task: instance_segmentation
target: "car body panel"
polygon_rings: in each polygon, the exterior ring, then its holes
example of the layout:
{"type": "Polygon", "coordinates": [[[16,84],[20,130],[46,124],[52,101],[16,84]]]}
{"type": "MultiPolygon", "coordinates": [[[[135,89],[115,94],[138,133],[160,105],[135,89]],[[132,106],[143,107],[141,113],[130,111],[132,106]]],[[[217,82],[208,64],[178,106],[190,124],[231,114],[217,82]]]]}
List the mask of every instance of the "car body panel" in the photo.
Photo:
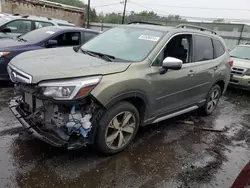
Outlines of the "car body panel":
{"type": "Polygon", "coordinates": [[[107,62],[101,59],[86,55],[80,52],[78,53],[74,51],[72,47],[68,47],[66,48],[58,48],[38,50],[33,52],[28,52],[21,54],[13,59],[10,64],[13,66],[32,76],[32,83],[38,83],[44,80],[61,79],[74,77],[78,77],[96,75],[114,74],[115,73],[125,71],[131,63],[121,63],[107,62]],[[36,58],[36,61],[33,59],[36,58]]]}

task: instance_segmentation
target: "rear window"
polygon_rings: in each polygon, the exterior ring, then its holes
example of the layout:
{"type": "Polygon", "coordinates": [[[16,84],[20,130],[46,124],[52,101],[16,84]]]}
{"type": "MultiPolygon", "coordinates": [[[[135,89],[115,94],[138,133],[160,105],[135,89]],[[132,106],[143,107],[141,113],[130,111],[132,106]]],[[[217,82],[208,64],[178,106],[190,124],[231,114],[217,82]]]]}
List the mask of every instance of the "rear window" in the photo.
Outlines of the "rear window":
{"type": "Polygon", "coordinates": [[[85,42],[86,42],[98,35],[97,33],[91,32],[84,32],[84,36],[85,42]]]}
{"type": "Polygon", "coordinates": [[[73,27],[75,27],[75,25],[71,25],[63,24],[58,24],[56,25],[60,26],[73,27]]]}
{"type": "Polygon", "coordinates": [[[214,55],[213,54],[213,47],[211,38],[203,36],[196,35],[194,38],[195,38],[195,42],[194,55],[194,62],[198,62],[203,61],[212,60],[214,55]]]}
{"type": "Polygon", "coordinates": [[[214,54],[215,58],[217,58],[221,56],[225,53],[225,50],[223,46],[220,41],[213,39],[214,50],[214,54]]]}
{"type": "Polygon", "coordinates": [[[53,24],[48,22],[35,21],[35,29],[43,28],[44,27],[53,26],[53,24]]]}

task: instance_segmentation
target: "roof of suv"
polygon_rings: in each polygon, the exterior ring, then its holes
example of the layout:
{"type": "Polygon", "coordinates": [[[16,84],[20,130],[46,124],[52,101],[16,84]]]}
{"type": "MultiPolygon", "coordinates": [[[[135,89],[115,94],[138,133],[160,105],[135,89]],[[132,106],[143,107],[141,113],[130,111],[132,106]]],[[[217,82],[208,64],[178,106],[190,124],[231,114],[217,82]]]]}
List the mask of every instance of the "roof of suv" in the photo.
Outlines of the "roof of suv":
{"type": "Polygon", "coordinates": [[[58,26],[50,26],[46,27],[40,28],[40,30],[49,31],[57,32],[60,31],[65,31],[65,30],[69,31],[73,31],[77,30],[82,31],[89,31],[95,33],[100,33],[100,31],[89,29],[82,28],[78,27],[58,26]]]}
{"type": "Polygon", "coordinates": [[[58,24],[63,24],[71,26],[74,26],[74,24],[73,24],[68,21],[58,19],[50,18],[35,16],[26,15],[22,16],[18,14],[11,15],[9,14],[3,14],[2,13],[1,18],[5,18],[7,21],[7,19],[9,20],[22,19],[26,19],[38,21],[44,21],[53,23],[58,24]]]}
{"type": "Polygon", "coordinates": [[[221,37],[217,35],[216,31],[215,31],[205,28],[193,25],[186,25],[186,24],[175,26],[177,27],[171,27],[157,24],[144,22],[140,22],[136,23],[137,22],[132,22],[127,25],[127,26],[131,27],[135,27],[147,29],[156,30],[161,31],[166,33],[170,31],[170,30],[172,31],[181,32],[179,31],[194,33],[198,33],[203,35],[207,35],[211,37],[215,37],[216,38],[221,39],[221,37]]]}

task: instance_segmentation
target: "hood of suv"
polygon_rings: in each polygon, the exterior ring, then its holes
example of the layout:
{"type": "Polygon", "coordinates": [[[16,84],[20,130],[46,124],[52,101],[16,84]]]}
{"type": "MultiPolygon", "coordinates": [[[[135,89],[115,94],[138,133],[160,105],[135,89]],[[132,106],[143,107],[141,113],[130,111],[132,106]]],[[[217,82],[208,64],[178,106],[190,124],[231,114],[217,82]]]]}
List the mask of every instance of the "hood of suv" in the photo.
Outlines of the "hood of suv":
{"type": "Polygon", "coordinates": [[[130,63],[107,62],[107,61],[81,53],[77,53],[71,47],[67,48],[59,48],[40,50],[22,53],[21,55],[15,57],[9,64],[29,75],[32,76],[32,83],[37,83],[44,80],[59,79],[77,77],[96,75],[103,75],[117,73],[125,71],[129,67],[130,63]]]}
{"type": "Polygon", "coordinates": [[[237,58],[232,58],[234,62],[233,65],[235,67],[246,68],[250,69],[250,60],[237,58]]]}
{"type": "Polygon", "coordinates": [[[0,41],[0,47],[1,51],[3,51],[7,49],[11,50],[12,51],[17,48],[22,49],[24,47],[29,45],[29,43],[24,42],[20,42],[17,40],[6,38],[2,39],[0,41]]]}

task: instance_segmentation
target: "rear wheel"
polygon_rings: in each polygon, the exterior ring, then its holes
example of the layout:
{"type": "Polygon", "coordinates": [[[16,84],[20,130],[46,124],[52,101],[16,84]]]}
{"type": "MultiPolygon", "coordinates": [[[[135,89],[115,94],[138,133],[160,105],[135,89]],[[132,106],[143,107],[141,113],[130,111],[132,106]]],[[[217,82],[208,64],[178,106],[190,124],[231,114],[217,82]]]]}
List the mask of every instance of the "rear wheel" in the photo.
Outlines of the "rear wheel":
{"type": "Polygon", "coordinates": [[[130,143],[134,138],[137,132],[139,125],[139,120],[140,120],[138,111],[137,110],[131,103],[125,102],[120,102],[105,112],[103,116],[99,122],[99,124],[96,141],[96,145],[100,152],[104,154],[109,155],[117,153],[125,149],[130,143]]]}
{"type": "Polygon", "coordinates": [[[210,115],[215,110],[217,106],[222,93],[220,86],[216,84],[216,85],[213,86],[210,90],[207,96],[205,105],[201,108],[201,112],[205,115],[210,115]]]}

